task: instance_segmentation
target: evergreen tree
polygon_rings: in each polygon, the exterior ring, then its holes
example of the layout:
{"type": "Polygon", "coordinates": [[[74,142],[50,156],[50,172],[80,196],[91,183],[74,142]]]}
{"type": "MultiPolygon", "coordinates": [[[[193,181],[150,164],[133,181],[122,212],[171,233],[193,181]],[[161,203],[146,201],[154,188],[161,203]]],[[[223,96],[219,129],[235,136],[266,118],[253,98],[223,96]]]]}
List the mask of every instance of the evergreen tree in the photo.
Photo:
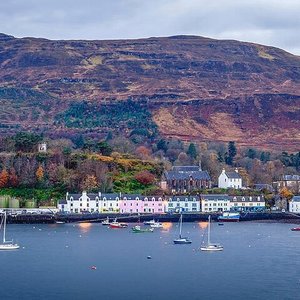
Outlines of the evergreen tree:
{"type": "Polygon", "coordinates": [[[228,152],[226,152],[225,160],[228,165],[233,165],[234,157],[235,157],[237,153],[237,149],[236,148],[235,143],[234,141],[230,141],[228,144],[228,152]]]}
{"type": "Polygon", "coordinates": [[[187,153],[190,157],[191,159],[195,160],[197,157],[197,153],[198,155],[196,147],[194,143],[190,143],[189,147],[187,151],[187,153]]]}

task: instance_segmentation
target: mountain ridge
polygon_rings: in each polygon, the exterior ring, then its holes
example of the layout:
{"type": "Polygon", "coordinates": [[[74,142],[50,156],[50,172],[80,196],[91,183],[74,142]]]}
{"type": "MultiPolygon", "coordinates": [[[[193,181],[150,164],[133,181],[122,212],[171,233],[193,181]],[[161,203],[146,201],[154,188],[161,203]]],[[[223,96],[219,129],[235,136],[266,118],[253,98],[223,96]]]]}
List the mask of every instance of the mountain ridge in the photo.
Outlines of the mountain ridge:
{"type": "MultiPolygon", "coordinates": [[[[88,101],[99,106],[120,101],[134,100],[146,106],[162,135],[196,142],[205,140],[220,141],[234,140],[245,146],[254,146],[268,149],[299,150],[300,139],[300,57],[274,47],[232,40],[218,40],[205,37],[187,36],[160,37],[124,40],[51,40],[39,38],[16,38],[0,33],[0,102],[5,109],[0,109],[0,134],[5,135],[20,129],[28,130],[59,133],[62,129],[69,130],[63,122],[57,125],[56,116],[64,112],[75,102],[88,101]]],[[[101,134],[105,133],[105,128],[100,128],[101,134]]],[[[76,133],[87,129],[76,129],[76,133]]],[[[99,131],[99,126],[91,130],[99,131]]]]}

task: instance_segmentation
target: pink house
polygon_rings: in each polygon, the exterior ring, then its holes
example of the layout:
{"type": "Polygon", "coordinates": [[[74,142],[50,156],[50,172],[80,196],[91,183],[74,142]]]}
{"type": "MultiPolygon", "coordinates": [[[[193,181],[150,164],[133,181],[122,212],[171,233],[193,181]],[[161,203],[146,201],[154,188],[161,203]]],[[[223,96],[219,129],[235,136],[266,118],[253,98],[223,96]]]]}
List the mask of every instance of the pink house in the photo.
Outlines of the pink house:
{"type": "Polygon", "coordinates": [[[121,198],[119,205],[120,211],[120,213],[164,213],[164,205],[162,197],[154,196],[128,195],[124,194],[121,198]]]}

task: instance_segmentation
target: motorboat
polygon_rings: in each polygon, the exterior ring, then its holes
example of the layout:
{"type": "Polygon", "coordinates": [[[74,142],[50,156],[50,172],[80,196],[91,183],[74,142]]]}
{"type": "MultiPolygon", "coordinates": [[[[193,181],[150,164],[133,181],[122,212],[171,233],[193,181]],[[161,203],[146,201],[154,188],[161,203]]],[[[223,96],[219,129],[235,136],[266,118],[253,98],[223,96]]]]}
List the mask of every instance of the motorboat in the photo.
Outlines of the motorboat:
{"type": "Polygon", "coordinates": [[[114,221],[109,224],[109,227],[114,229],[117,228],[124,228],[128,227],[128,224],[126,223],[117,222],[116,218],[114,221]]]}
{"type": "Polygon", "coordinates": [[[150,224],[151,229],[152,228],[163,228],[163,224],[158,222],[154,222],[156,223],[150,224]]]}
{"type": "Polygon", "coordinates": [[[110,224],[109,217],[108,217],[103,221],[100,223],[105,226],[109,226],[110,224]]]}
{"type": "Polygon", "coordinates": [[[137,226],[132,227],[132,231],[135,233],[142,233],[153,232],[154,230],[154,228],[141,228],[141,226],[139,225],[135,225],[137,226]]]}

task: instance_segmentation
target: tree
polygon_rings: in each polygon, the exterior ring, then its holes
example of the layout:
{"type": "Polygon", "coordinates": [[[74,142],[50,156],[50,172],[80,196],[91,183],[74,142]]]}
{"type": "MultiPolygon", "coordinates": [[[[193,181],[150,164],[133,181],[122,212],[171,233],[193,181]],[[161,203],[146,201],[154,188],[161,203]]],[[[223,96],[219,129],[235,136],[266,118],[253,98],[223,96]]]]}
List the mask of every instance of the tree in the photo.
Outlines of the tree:
{"type": "Polygon", "coordinates": [[[136,150],[137,155],[142,159],[149,159],[151,151],[150,153],[150,151],[147,147],[143,146],[139,146],[136,150]]]}
{"type": "Polygon", "coordinates": [[[157,150],[161,150],[165,152],[166,152],[168,148],[165,140],[163,139],[162,139],[158,141],[157,146],[157,150]]]}
{"type": "Polygon", "coordinates": [[[18,178],[16,174],[16,172],[14,168],[11,168],[9,174],[9,186],[13,187],[17,187],[19,183],[18,178]]]}
{"type": "Polygon", "coordinates": [[[109,156],[112,152],[113,150],[111,146],[105,141],[101,141],[97,143],[96,148],[96,149],[100,151],[102,155],[109,156]]]}
{"type": "Polygon", "coordinates": [[[38,135],[32,133],[20,132],[16,134],[14,138],[15,142],[15,147],[16,151],[30,152],[34,150],[37,147],[38,141],[39,143],[42,139],[43,138],[39,135],[38,135]]]}
{"type": "Polygon", "coordinates": [[[40,164],[36,172],[36,177],[38,182],[41,182],[43,180],[44,176],[44,170],[42,166],[40,164]]]}
{"type": "Polygon", "coordinates": [[[246,156],[252,159],[256,158],[257,153],[256,152],[254,149],[250,148],[249,148],[246,155],[248,155],[246,156]]]}
{"type": "Polygon", "coordinates": [[[144,185],[149,185],[154,183],[155,181],[155,176],[153,174],[146,170],[142,170],[144,171],[141,171],[134,176],[137,181],[144,185]]]}
{"type": "Polygon", "coordinates": [[[1,188],[6,187],[7,187],[9,179],[9,174],[6,169],[3,169],[1,173],[0,174],[0,186],[1,188]]]}
{"type": "Polygon", "coordinates": [[[225,160],[228,165],[233,165],[234,157],[235,157],[237,153],[237,149],[236,148],[235,143],[234,141],[230,141],[228,144],[228,153],[227,151],[225,160]]]}
{"type": "Polygon", "coordinates": [[[286,187],[283,187],[279,192],[280,197],[289,201],[294,196],[292,192],[286,187]]]}
{"type": "Polygon", "coordinates": [[[98,186],[98,184],[96,176],[92,175],[87,175],[85,179],[84,180],[81,185],[81,189],[87,191],[91,191],[97,188],[98,186]]]}
{"type": "Polygon", "coordinates": [[[187,151],[187,153],[190,157],[190,158],[194,160],[196,159],[198,154],[197,151],[196,147],[194,143],[190,143],[189,147],[187,151]]]}

